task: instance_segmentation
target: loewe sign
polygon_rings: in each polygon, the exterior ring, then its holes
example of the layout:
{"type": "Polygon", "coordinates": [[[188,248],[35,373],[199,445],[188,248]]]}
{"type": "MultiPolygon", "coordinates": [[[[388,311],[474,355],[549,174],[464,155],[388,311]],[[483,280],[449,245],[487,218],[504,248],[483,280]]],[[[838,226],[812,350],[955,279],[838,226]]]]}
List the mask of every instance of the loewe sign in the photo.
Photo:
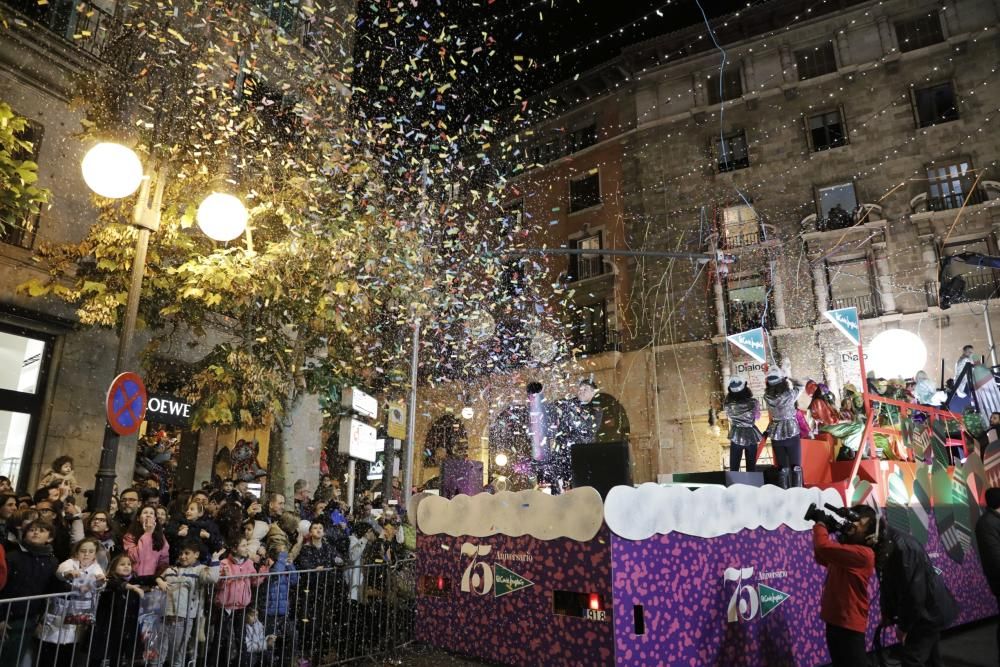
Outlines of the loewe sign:
{"type": "Polygon", "coordinates": [[[187,425],[190,420],[193,409],[192,405],[174,396],[163,394],[153,394],[148,398],[147,406],[146,421],[182,426],[187,425]]]}

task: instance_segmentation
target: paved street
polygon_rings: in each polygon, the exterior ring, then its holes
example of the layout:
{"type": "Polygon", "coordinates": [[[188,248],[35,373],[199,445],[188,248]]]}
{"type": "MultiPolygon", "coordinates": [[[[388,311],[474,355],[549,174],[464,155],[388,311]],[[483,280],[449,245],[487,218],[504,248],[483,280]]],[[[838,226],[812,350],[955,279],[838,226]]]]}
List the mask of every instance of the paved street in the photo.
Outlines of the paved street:
{"type": "MultiPolygon", "coordinates": [[[[942,656],[944,667],[997,667],[997,648],[995,639],[997,624],[995,620],[963,627],[948,634],[942,642],[942,656]]],[[[370,664],[387,665],[404,665],[408,667],[472,667],[492,664],[486,662],[478,661],[437,650],[422,644],[413,644],[405,649],[400,655],[370,664]]],[[[891,667],[900,663],[890,655],[887,659],[887,665],[891,667]]]]}

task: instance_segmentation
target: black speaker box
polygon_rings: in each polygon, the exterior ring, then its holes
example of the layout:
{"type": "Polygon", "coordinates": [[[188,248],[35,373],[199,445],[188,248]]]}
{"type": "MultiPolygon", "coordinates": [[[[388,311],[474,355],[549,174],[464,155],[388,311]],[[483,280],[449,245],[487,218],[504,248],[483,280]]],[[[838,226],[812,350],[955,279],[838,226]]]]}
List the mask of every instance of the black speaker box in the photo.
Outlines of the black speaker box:
{"type": "Polygon", "coordinates": [[[631,464],[628,443],[624,441],[611,442],[577,443],[572,445],[571,450],[572,483],[574,488],[586,486],[594,487],[604,500],[613,486],[623,485],[632,486],[631,464]]]}

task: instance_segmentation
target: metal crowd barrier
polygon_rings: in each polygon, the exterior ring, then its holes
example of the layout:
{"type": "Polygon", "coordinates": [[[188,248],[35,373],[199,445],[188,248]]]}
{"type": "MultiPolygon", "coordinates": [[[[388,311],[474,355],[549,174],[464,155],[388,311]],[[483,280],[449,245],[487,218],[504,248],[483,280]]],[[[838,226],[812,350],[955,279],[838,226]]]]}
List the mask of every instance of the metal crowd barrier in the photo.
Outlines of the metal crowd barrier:
{"type": "Polygon", "coordinates": [[[97,596],[66,593],[0,600],[0,667],[322,667],[384,656],[412,641],[415,606],[415,559],[409,558],[391,565],[377,564],[223,577],[216,583],[193,584],[194,577],[182,578],[163,591],[155,588],[140,595],[131,591],[114,594],[106,588],[97,596]],[[222,600],[228,600],[230,608],[222,607],[222,600]]]}

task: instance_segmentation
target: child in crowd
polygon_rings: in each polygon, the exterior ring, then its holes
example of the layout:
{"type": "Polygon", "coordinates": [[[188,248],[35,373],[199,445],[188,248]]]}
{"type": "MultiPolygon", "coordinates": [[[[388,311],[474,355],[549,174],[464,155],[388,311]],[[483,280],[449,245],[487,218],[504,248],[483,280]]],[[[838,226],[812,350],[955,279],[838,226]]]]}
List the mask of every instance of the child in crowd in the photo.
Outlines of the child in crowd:
{"type": "Polygon", "coordinates": [[[166,656],[169,667],[184,667],[193,653],[197,642],[192,636],[192,631],[203,610],[202,600],[208,587],[219,581],[220,571],[219,559],[225,550],[215,552],[209,565],[199,564],[200,544],[191,539],[184,539],[180,546],[176,564],[166,569],[156,580],[157,585],[166,584],[167,592],[163,646],[158,654],[166,656]]]}
{"type": "MultiPolygon", "coordinates": [[[[90,643],[91,649],[90,667],[115,667],[119,665],[129,665],[143,653],[138,637],[138,622],[140,601],[145,594],[145,588],[156,585],[156,576],[139,576],[134,573],[131,558],[126,554],[119,554],[112,559],[108,569],[107,583],[99,598],[93,635],[90,643]]],[[[161,590],[166,590],[166,583],[162,581],[161,590]]]]}
{"type": "Polygon", "coordinates": [[[290,590],[299,583],[299,575],[291,561],[286,546],[278,544],[269,553],[269,572],[265,602],[265,622],[267,633],[282,638],[282,655],[287,649],[290,656],[295,652],[295,623],[286,623],[290,607],[290,590]]]}
{"type": "Polygon", "coordinates": [[[70,587],[70,596],[50,600],[38,629],[38,637],[40,641],[39,664],[70,667],[77,649],[73,646],[82,637],[81,626],[86,626],[93,622],[98,592],[105,582],[105,575],[97,560],[99,544],[94,538],[85,538],[75,545],[71,557],[58,566],[55,576],[70,587]]]}
{"type": "Polygon", "coordinates": [[[242,652],[237,661],[240,667],[259,667],[262,663],[266,652],[273,652],[277,638],[274,634],[265,635],[265,628],[258,618],[258,613],[256,609],[250,608],[246,611],[245,618],[242,652]]]}
{"type": "Polygon", "coordinates": [[[235,660],[239,653],[241,630],[244,623],[243,616],[253,597],[252,590],[261,584],[261,578],[256,576],[256,569],[249,557],[249,541],[244,539],[220,562],[220,573],[221,579],[215,595],[212,626],[215,630],[214,647],[210,652],[211,659],[221,662],[228,659],[235,660]]]}
{"type": "Polygon", "coordinates": [[[55,482],[65,486],[72,493],[77,494],[81,493],[82,489],[80,489],[74,474],[74,461],[72,457],[68,456],[60,456],[53,461],[52,467],[44,472],[38,485],[39,488],[46,487],[55,482]]]}
{"type": "MultiPolygon", "coordinates": [[[[54,577],[58,564],[52,549],[53,525],[42,519],[36,519],[17,527],[19,543],[8,545],[6,553],[7,583],[0,593],[0,601],[64,591],[65,587],[54,577]]],[[[0,665],[17,665],[29,649],[32,642],[30,635],[35,626],[34,621],[46,606],[44,600],[35,600],[31,602],[0,606],[4,613],[5,633],[0,644],[0,665]]]]}

